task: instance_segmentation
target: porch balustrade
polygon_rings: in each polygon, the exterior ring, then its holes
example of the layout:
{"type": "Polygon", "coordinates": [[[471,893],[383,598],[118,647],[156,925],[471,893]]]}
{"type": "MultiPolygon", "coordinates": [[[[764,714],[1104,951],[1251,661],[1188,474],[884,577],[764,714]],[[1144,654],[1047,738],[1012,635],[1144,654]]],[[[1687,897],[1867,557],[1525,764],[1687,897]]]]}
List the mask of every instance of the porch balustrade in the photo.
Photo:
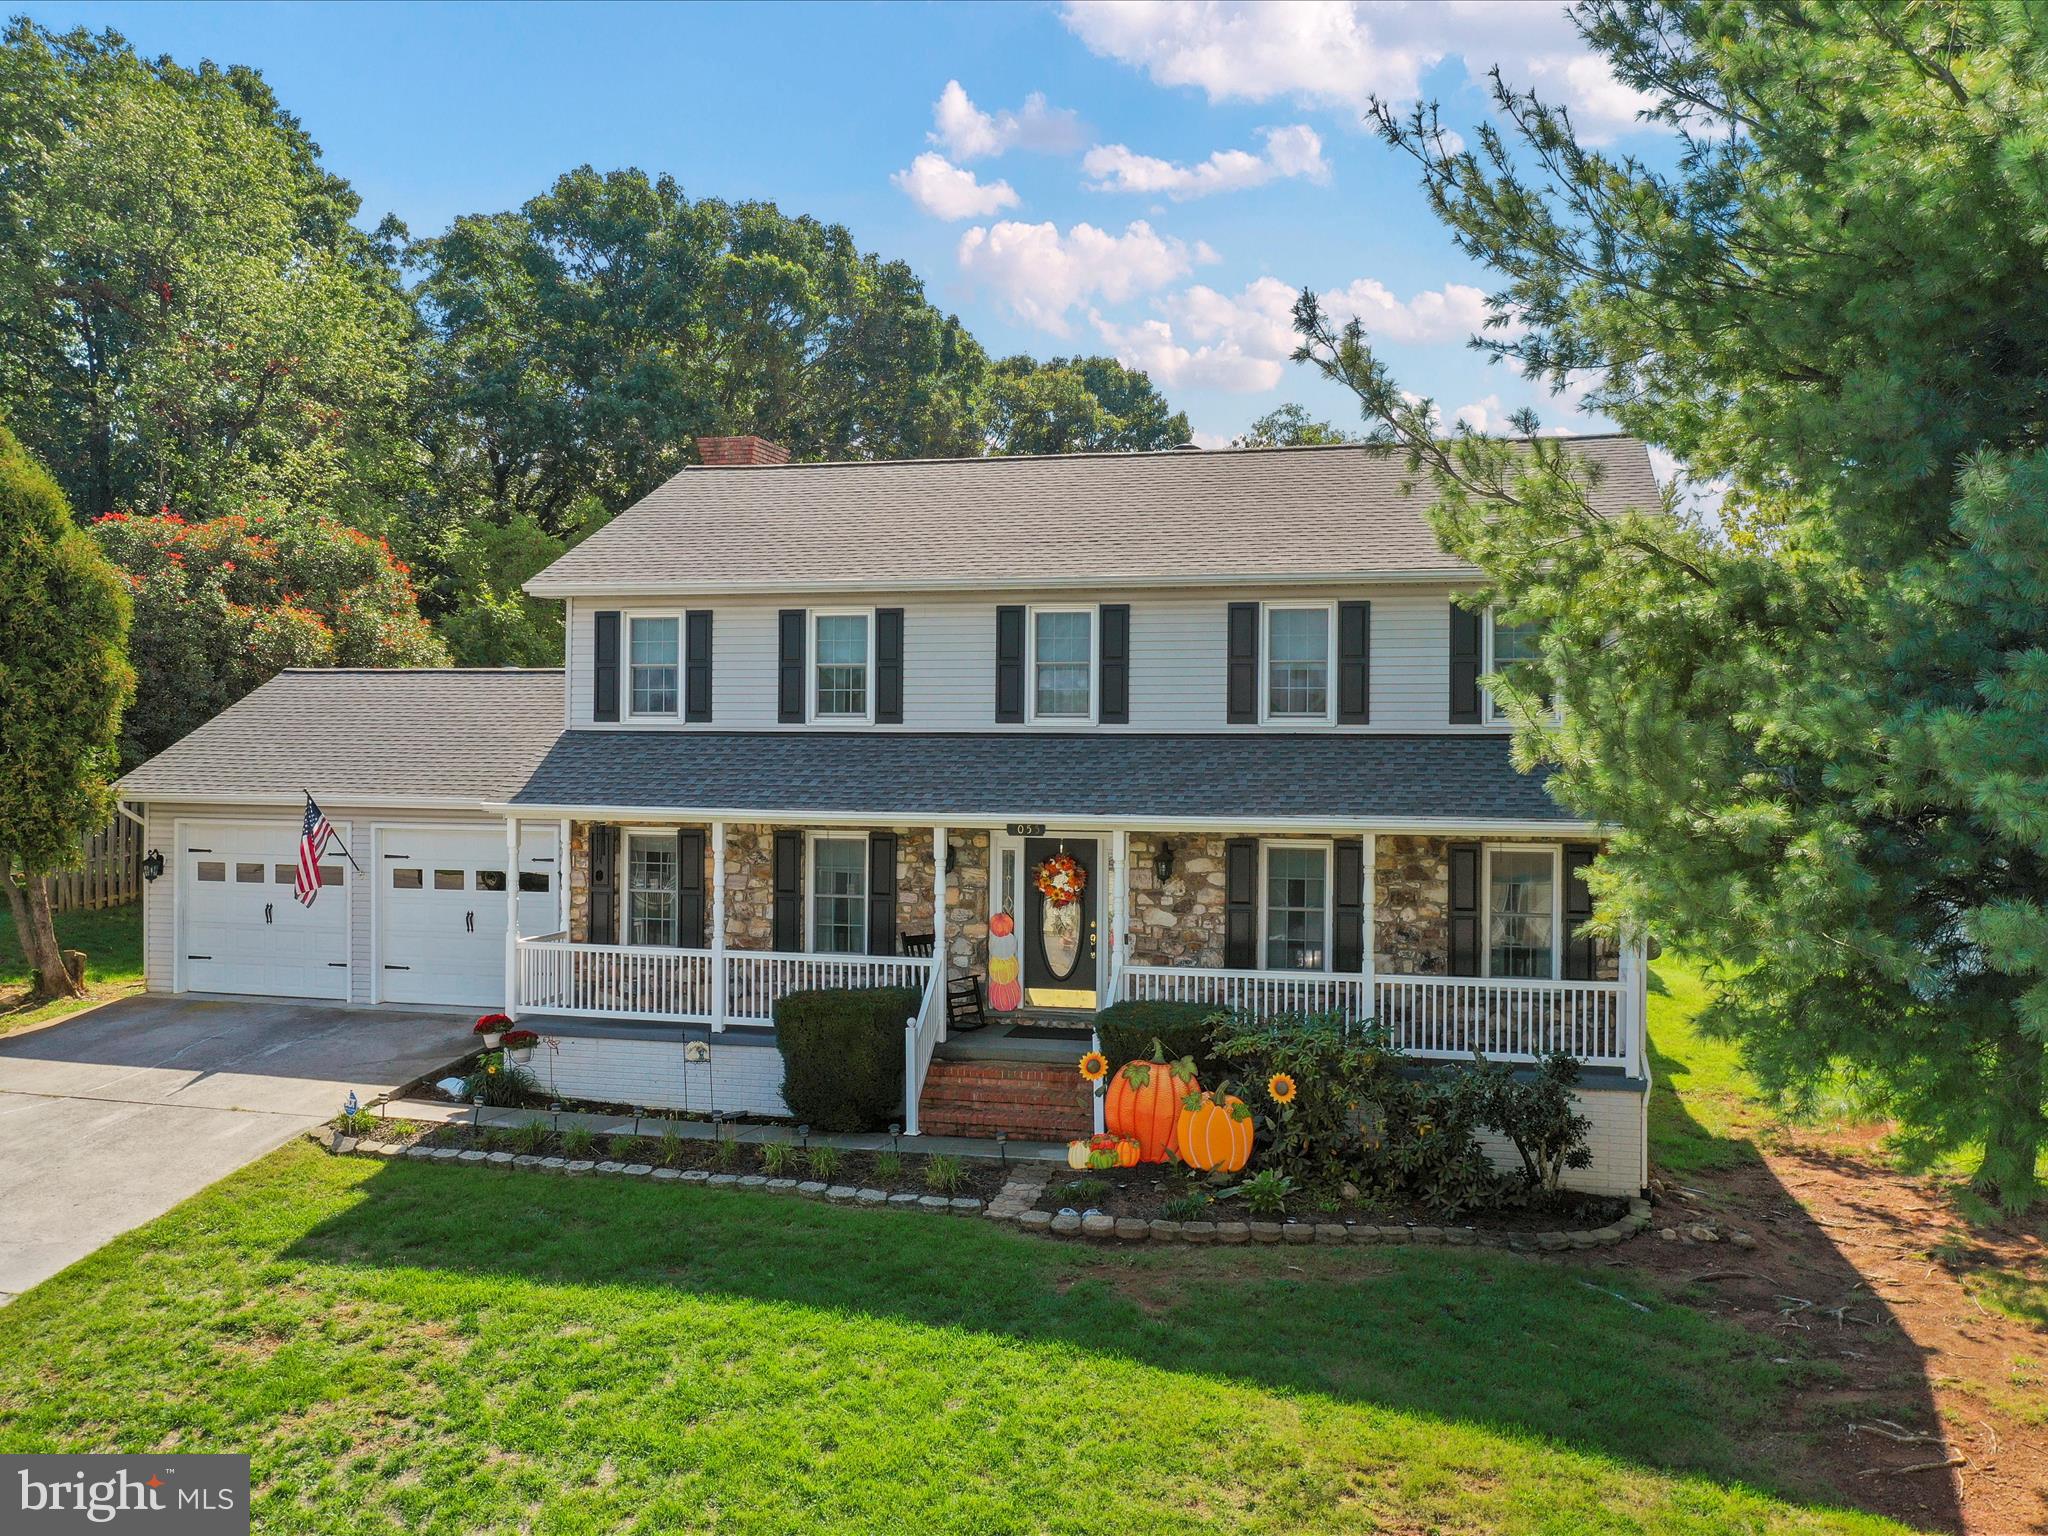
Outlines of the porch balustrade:
{"type": "MultiPolygon", "coordinates": [[[[571,943],[551,936],[517,941],[518,1009],[523,1013],[687,1023],[718,1023],[713,981],[718,957],[711,950],[571,943]]],[[[931,959],[882,956],[728,951],[724,957],[725,1021],[740,1024],[771,1025],[775,1002],[791,991],[827,987],[900,986],[923,990],[935,968],[931,959]]]]}

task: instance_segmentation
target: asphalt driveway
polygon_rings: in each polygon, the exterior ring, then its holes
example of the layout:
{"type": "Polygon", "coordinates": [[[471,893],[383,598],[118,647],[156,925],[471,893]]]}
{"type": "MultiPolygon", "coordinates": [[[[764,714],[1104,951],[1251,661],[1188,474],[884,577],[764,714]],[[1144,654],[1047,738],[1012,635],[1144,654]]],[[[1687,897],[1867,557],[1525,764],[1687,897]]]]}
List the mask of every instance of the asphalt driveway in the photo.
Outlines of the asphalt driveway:
{"type": "Polygon", "coordinates": [[[336,1113],[349,1090],[365,1100],[456,1058],[470,1045],[468,1016],[371,1012],[295,1002],[138,996],[0,1042],[0,1303],[336,1113]]]}

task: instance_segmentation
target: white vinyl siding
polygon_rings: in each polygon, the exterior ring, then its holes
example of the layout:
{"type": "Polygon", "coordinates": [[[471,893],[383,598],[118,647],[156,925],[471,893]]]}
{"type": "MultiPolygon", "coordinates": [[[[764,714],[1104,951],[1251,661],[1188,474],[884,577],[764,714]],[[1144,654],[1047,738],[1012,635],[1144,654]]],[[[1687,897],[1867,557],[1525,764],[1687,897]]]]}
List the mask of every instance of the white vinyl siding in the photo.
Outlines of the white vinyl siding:
{"type": "MultiPolygon", "coordinates": [[[[1446,731],[1447,725],[1449,597],[1443,586],[1389,585],[1300,591],[1207,589],[1156,592],[1105,589],[1073,594],[1002,594],[862,593],[862,603],[904,608],[903,724],[863,727],[885,731],[1064,731],[1078,728],[1075,719],[1050,717],[1002,726],[994,721],[995,617],[999,602],[1056,610],[1126,602],[1130,607],[1130,724],[1087,727],[1107,731],[1360,731],[1393,734],[1446,731]],[[1226,721],[1227,603],[1248,599],[1283,605],[1365,598],[1372,604],[1370,662],[1371,724],[1339,727],[1322,718],[1235,726],[1226,721]]],[[[760,597],[720,599],[679,594],[663,611],[709,607],[714,616],[713,725],[688,725],[679,720],[622,720],[619,729],[750,731],[813,729],[812,725],[780,725],[777,713],[778,610],[807,605],[799,599],[760,597]]],[[[571,724],[591,725],[591,615],[609,606],[630,613],[633,605],[574,601],[567,635],[571,724]]],[[[815,704],[815,643],[807,645],[806,707],[815,704]]],[[[1026,714],[1036,693],[1030,667],[1027,626],[1026,714]]],[[[868,705],[873,703],[873,635],[869,630],[868,705]]],[[[622,653],[621,715],[625,717],[627,682],[622,653]]],[[[1262,654],[1260,698],[1267,694],[1262,654]]]]}

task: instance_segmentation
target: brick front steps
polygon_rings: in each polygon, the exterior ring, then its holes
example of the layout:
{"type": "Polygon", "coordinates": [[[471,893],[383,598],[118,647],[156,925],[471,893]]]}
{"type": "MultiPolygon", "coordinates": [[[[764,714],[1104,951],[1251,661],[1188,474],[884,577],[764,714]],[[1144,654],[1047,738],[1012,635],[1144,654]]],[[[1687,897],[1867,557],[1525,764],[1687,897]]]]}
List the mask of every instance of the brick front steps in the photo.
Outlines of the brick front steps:
{"type": "Polygon", "coordinates": [[[934,1060],[930,1066],[919,1108],[921,1132],[933,1135],[988,1137],[1000,1132],[1014,1138],[1057,1142],[1089,1134],[1093,1128],[1091,1090],[1070,1061],[1047,1063],[934,1060]]]}

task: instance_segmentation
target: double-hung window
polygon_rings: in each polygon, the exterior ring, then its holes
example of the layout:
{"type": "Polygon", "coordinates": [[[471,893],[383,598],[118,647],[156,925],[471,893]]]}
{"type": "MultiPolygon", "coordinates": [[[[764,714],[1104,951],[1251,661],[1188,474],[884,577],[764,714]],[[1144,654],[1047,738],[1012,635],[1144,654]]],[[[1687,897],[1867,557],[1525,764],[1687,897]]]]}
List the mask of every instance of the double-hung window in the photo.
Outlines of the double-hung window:
{"type": "Polygon", "coordinates": [[[810,839],[810,948],[817,953],[865,953],[866,946],[867,871],[868,847],[865,837],[817,835],[810,839]]]}
{"type": "Polygon", "coordinates": [[[1497,977],[1553,978],[1556,974],[1558,855],[1553,848],[1489,846],[1486,851],[1487,924],[1486,951],[1487,975],[1497,977]]]}
{"type": "Polygon", "coordinates": [[[1328,604],[1302,605],[1271,605],[1265,609],[1264,694],[1265,717],[1270,721],[1327,721],[1330,717],[1331,693],[1332,611],[1328,604]]]}
{"type": "Polygon", "coordinates": [[[628,620],[628,642],[630,675],[629,714],[635,717],[673,717],[678,713],[681,660],[681,625],[679,617],[671,616],[631,616],[628,620]]]}
{"type": "Polygon", "coordinates": [[[1095,614],[1089,609],[1042,609],[1033,611],[1032,660],[1032,709],[1033,719],[1087,721],[1093,717],[1092,688],[1095,614]]]}
{"type": "MultiPolygon", "coordinates": [[[[1536,624],[1510,624],[1502,621],[1489,609],[1487,616],[1487,645],[1483,671],[1490,675],[1505,673],[1510,669],[1536,663],[1538,670],[1531,675],[1540,678],[1540,650],[1541,626],[1536,624]]],[[[1508,717],[1505,700],[1487,691],[1487,718],[1504,722],[1508,717]]]]}
{"type": "Polygon", "coordinates": [[[678,942],[678,844],[674,834],[629,834],[627,841],[626,932],[628,944],[674,947],[678,942]]]}
{"type": "Polygon", "coordinates": [[[870,716],[871,615],[867,613],[820,613],[813,616],[814,671],[813,692],[813,718],[820,720],[867,720],[870,716]]]}
{"type": "Polygon", "coordinates": [[[1262,952],[1266,970],[1322,972],[1330,968],[1330,927],[1329,848],[1320,844],[1270,843],[1263,845],[1262,952]]]}

